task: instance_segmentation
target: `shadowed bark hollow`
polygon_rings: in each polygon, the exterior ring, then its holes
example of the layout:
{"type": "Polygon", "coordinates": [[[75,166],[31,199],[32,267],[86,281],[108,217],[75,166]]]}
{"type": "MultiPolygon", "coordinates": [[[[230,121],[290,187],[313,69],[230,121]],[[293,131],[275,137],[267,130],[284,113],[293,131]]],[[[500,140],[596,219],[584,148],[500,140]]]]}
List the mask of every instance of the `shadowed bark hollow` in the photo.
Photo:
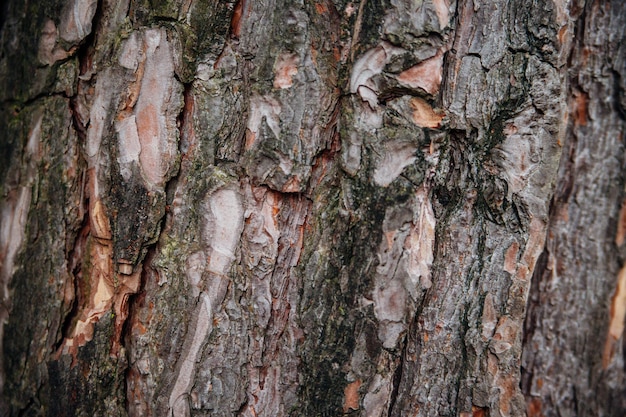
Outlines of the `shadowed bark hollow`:
{"type": "Polygon", "coordinates": [[[7,0],[0,12],[0,416],[452,416],[471,417],[626,416],[624,317],[626,313],[626,212],[624,134],[626,118],[626,7],[619,1],[298,0],[49,0],[34,2],[7,0]]]}

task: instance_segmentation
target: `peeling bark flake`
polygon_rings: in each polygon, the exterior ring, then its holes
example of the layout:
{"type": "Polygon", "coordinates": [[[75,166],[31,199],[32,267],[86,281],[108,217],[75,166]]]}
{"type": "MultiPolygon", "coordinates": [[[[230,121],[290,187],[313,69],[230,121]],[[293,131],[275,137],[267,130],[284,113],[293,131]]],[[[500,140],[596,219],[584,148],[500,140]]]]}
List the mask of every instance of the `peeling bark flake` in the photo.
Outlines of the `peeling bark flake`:
{"type": "Polygon", "coordinates": [[[420,63],[402,72],[397,76],[397,80],[402,84],[411,88],[420,88],[432,95],[436,94],[439,90],[442,79],[443,67],[443,54],[440,50],[435,56],[420,63]]]}
{"type": "Polygon", "coordinates": [[[483,306],[483,310],[481,322],[482,322],[482,336],[484,340],[488,340],[492,338],[493,335],[498,322],[498,318],[497,313],[494,306],[493,297],[491,293],[487,293],[483,306]]]}
{"type": "Polygon", "coordinates": [[[2,207],[0,229],[0,260],[2,260],[1,273],[0,277],[2,286],[1,303],[2,311],[0,311],[0,322],[4,321],[5,304],[8,300],[9,293],[8,288],[9,280],[13,273],[13,268],[15,264],[15,258],[23,242],[24,238],[26,223],[32,195],[30,187],[26,187],[22,186],[17,190],[10,193],[9,198],[4,201],[2,207]]]}
{"type": "Polygon", "coordinates": [[[547,231],[546,226],[544,221],[534,217],[531,221],[529,229],[529,235],[524,252],[517,268],[516,277],[517,278],[523,281],[528,281],[535,267],[536,262],[544,247],[547,231]]]}
{"type": "Polygon", "coordinates": [[[228,285],[227,271],[234,259],[234,251],[242,233],[244,210],[239,192],[233,189],[222,188],[209,195],[204,203],[205,211],[205,224],[202,234],[210,253],[206,262],[200,258],[204,252],[195,253],[187,259],[187,275],[191,285],[192,296],[199,297],[198,306],[194,312],[182,347],[183,353],[180,357],[174,385],[169,395],[168,406],[170,416],[190,416],[189,400],[195,376],[198,356],[206,338],[213,329],[213,318],[218,308],[223,302],[228,285]],[[207,283],[202,281],[204,267],[208,273],[207,283]]]}
{"type": "Polygon", "coordinates": [[[233,11],[230,26],[230,30],[232,37],[239,38],[241,31],[241,27],[242,17],[245,6],[246,0],[238,0],[233,11]]]}
{"type": "Polygon", "coordinates": [[[516,269],[517,260],[517,256],[519,249],[519,244],[515,241],[511,243],[511,244],[505,253],[504,265],[503,269],[507,272],[514,274],[516,269]]]}
{"type": "Polygon", "coordinates": [[[385,187],[392,183],[402,172],[405,167],[413,163],[416,159],[415,155],[416,149],[415,145],[408,143],[402,143],[394,142],[386,147],[386,151],[383,157],[378,163],[373,175],[374,182],[380,186],[385,187]]]}
{"type": "Polygon", "coordinates": [[[626,238],[626,199],[623,199],[621,207],[617,221],[617,230],[615,240],[615,242],[618,247],[623,245],[626,238]]]}
{"type": "Polygon", "coordinates": [[[266,96],[262,97],[255,94],[250,100],[250,112],[247,124],[245,149],[248,150],[254,145],[259,134],[262,122],[266,123],[276,138],[279,138],[281,130],[280,125],[280,120],[279,116],[281,111],[281,106],[279,102],[270,96],[266,96]]]}
{"type": "Polygon", "coordinates": [[[141,148],[139,160],[144,175],[149,184],[163,186],[176,161],[177,155],[178,128],[176,124],[176,119],[182,107],[182,88],[174,78],[174,57],[165,29],[148,29],[144,35],[144,44],[146,59],[145,67],[140,92],[135,109],[137,132],[141,148]]]}
{"type": "Polygon", "coordinates": [[[92,22],[96,12],[98,0],[75,0],[67,3],[65,8],[59,29],[60,37],[64,40],[71,43],[76,44],[82,40],[92,32],[92,22]]]}
{"type": "Polygon", "coordinates": [[[614,355],[615,349],[615,342],[621,338],[624,332],[626,311],[626,265],[619,271],[616,288],[610,305],[609,327],[602,358],[603,368],[607,369],[614,355]]]}
{"type": "Polygon", "coordinates": [[[416,194],[416,201],[419,207],[416,212],[416,216],[405,246],[407,249],[409,259],[408,268],[409,276],[412,280],[410,290],[416,299],[415,289],[418,283],[425,289],[430,288],[432,284],[431,279],[431,268],[434,258],[434,249],[436,221],[430,200],[428,196],[428,189],[425,187],[421,187],[416,194]]]}
{"type": "Polygon", "coordinates": [[[112,239],[111,238],[111,230],[108,217],[105,211],[104,206],[99,198],[92,203],[90,202],[91,206],[89,212],[90,216],[90,220],[91,230],[93,234],[96,238],[108,240],[112,239]]]}
{"type": "Polygon", "coordinates": [[[234,259],[234,252],[240,238],[244,212],[243,209],[240,196],[236,191],[228,189],[223,189],[215,192],[210,197],[207,205],[211,214],[211,218],[204,231],[204,235],[207,240],[212,251],[209,257],[208,267],[210,271],[221,276],[225,274],[230,264],[234,259]]]}
{"type": "Polygon", "coordinates": [[[448,26],[449,20],[449,8],[450,6],[448,0],[433,0],[433,5],[435,9],[438,18],[440,31],[441,30],[448,26]]]}
{"type": "Polygon", "coordinates": [[[363,417],[377,417],[382,416],[389,406],[388,401],[391,392],[392,378],[391,373],[388,373],[386,377],[379,374],[376,374],[372,380],[363,399],[363,417]]]}
{"type": "Polygon", "coordinates": [[[299,58],[296,54],[286,53],[288,54],[283,54],[278,57],[274,65],[274,71],[275,77],[273,83],[274,88],[279,89],[285,89],[290,88],[293,84],[293,76],[298,73],[299,58]]]}
{"type": "Polygon", "coordinates": [[[344,399],[343,412],[346,413],[350,412],[350,410],[359,410],[359,389],[362,383],[363,382],[359,379],[347,385],[344,390],[344,399]]]}
{"type": "Polygon", "coordinates": [[[48,65],[52,65],[56,62],[64,59],[68,57],[68,52],[58,46],[58,30],[53,20],[47,20],[44,24],[40,37],[38,51],[38,58],[41,63],[48,65]]]}
{"type": "Polygon", "coordinates": [[[194,379],[195,368],[198,354],[205,338],[212,327],[212,305],[209,295],[203,293],[200,297],[200,302],[194,316],[193,324],[195,324],[195,328],[190,329],[191,333],[188,333],[186,341],[189,345],[181,357],[182,360],[175,383],[170,395],[169,400],[170,417],[183,417],[190,416],[189,400],[188,398],[194,379]]]}
{"type": "Polygon", "coordinates": [[[425,188],[421,188],[416,194],[413,203],[415,212],[403,207],[389,207],[386,211],[382,227],[383,233],[378,252],[379,264],[376,268],[375,282],[371,300],[374,305],[374,315],[379,322],[378,337],[384,348],[395,348],[401,336],[406,330],[413,313],[410,300],[417,300],[420,290],[428,289],[432,284],[430,279],[435,233],[435,218],[425,188]]]}
{"type": "Polygon", "coordinates": [[[378,91],[378,87],[373,79],[377,75],[381,73],[386,65],[391,59],[402,51],[402,49],[394,46],[387,42],[381,42],[378,46],[368,51],[359,58],[355,63],[352,69],[350,81],[350,93],[358,93],[362,100],[368,103],[371,109],[376,109],[378,106],[378,100],[377,95],[378,91]]]}
{"type": "Polygon", "coordinates": [[[550,0],[529,6],[521,0],[456,2],[451,0],[178,1],[5,1],[0,16],[0,415],[238,416],[243,417],[328,416],[384,416],[539,417],[557,415],[625,415],[626,207],[624,172],[626,15],[623,2],[550,0]]]}
{"type": "Polygon", "coordinates": [[[410,99],[409,103],[412,110],[412,120],[417,126],[435,129],[440,127],[445,114],[443,112],[434,110],[431,105],[424,100],[417,97],[410,99]]]}

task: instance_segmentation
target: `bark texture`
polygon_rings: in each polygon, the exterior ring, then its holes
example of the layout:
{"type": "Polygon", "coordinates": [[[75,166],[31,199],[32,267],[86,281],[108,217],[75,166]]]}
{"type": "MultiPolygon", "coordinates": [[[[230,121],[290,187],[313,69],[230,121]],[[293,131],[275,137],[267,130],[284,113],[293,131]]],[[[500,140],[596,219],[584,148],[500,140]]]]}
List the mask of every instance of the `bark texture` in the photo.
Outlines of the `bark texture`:
{"type": "Polygon", "coordinates": [[[37,2],[5,1],[1,10],[0,223],[0,415],[19,416],[552,416],[623,416],[626,412],[624,319],[626,314],[626,211],[624,137],[626,114],[626,8],[620,1],[388,0],[335,1],[249,0],[48,0],[37,2]]]}

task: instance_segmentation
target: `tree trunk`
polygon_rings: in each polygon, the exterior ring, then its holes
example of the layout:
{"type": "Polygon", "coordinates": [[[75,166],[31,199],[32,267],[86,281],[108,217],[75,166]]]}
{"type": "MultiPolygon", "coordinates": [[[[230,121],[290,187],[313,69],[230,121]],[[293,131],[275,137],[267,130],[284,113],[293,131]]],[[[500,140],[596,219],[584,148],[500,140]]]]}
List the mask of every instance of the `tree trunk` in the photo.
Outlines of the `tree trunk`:
{"type": "Polygon", "coordinates": [[[626,416],[626,387],[624,323],[626,310],[626,213],[624,132],[626,117],[626,8],[620,1],[552,1],[266,0],[86,0],[4,1],[1,14],[0,97],[0,257],[1,415],[18,416],[614,416],[626,416]]]}

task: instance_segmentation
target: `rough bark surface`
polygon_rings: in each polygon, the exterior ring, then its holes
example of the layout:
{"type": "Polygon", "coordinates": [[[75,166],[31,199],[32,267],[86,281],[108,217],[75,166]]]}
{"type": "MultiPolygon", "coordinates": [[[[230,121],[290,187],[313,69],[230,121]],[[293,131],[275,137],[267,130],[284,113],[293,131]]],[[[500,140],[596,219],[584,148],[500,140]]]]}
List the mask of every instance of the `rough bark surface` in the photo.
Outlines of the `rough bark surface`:
{"type": "Polygon", "coordinates": [[[618,1],[535,1],[363,0],[359,1],[223,0],[48,0],[37,2],[5,1],[0,14],[0,349],[0,415],[27,416],[623,416],[626,412],[624,319],[626,314],[626,210],[624,136],[626,113],[626,7],[618,1]]]}
{"type": "Polygon", "coordinates": [[[625,37],[626,17],[623,4],[592,2],[577,7],[573,12],[575,34],[568,75],[568,116],[567,133],[559,168],[557,187],[551,206],[547,240],[532,280],[532,287],[525,324],[521,387],[528,401],[529,416],[621,415],[626,407],[625,348],[623,335],[626,294],[626,270],[624,266],[624,235],[626,231],[624,136],[626,51],[625,37]]]}

